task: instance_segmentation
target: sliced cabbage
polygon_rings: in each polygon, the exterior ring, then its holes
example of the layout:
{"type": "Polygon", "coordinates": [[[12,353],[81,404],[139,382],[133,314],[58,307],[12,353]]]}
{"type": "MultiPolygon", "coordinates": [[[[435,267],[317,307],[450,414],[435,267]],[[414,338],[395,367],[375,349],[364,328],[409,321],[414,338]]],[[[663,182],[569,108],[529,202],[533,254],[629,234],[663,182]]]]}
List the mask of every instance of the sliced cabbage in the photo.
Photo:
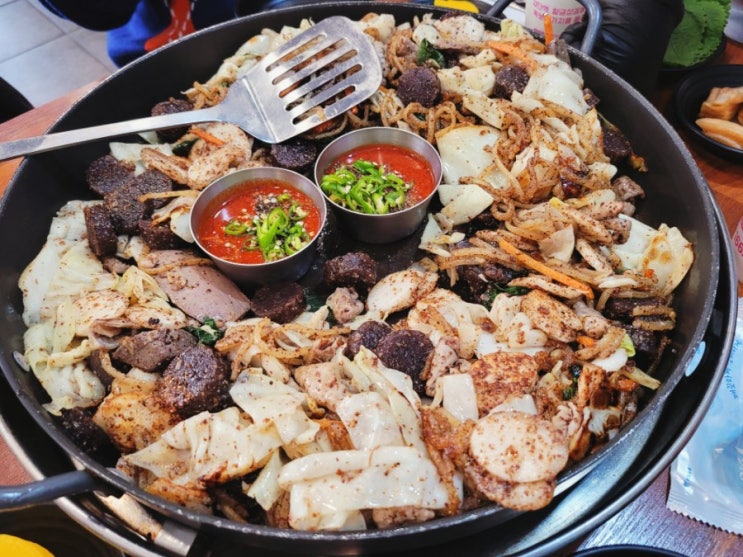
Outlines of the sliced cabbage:
{"type": "Polygon", "coordinates": [[[194,243],[194,239],[192,233],[190,225],[190,214],[195,198],[187,195],[183,195],[175,198],[162,207],[153,212],[152,219],[156,222],[168,221],[171,229],[177,236],[190,243],[194,243]]]}
{"type": "Polygon", "coordinates": [[[420,451],[425,452],[425,445],[422,434],[420,422],[420,400],[413,388],[412,381],[408,375],[402,372],[385,367],[373,353],[363,346],[352,361],[345,358],[341,359],[344,369],[355,387],[360,391],[376,392],[384,398],[388,405],[401,434],[404,445],[416,448],[420,451]]]}
{"type": "Polygon", "coordinates": [[[85,337],[90,334],[92,324],[96,321],[114,319],[122,316],[127,309],[129,304],[125,296],[114,290],[106,289],[88,293],[76,299],[70,304],[63,304],[57,307],[65,309],[61,313],[58,309],[58,325],[61,318],[74,319],[75,327],[74,332],[76,336],[85,337]]]}
{"type": "Polygon", "coordinates": [[[575,71],[566,64],[560,62],[539,68],[531,77],[522,94],[529,98],[540,100],[547,100],[570,110],[580,115],[586,114],[590,108],[583,97],[582,83],[575,71]]]}
{"type": "Polygon", "coordinates": [[[446,185],[443,184],[439,186],[439,194],[444,206],[440,212],[452,225],[459,225],[470,221],[490,206],[493,202],[492,196],[480,187],[474,184],[446,185]]]}
{"type": "Polygon", "coordinates": [[[494,51],[491,49],[484,49],[475,55],[461,56],[459,62],[460,65],[466,68],[474,68],[484,66],[489,66],[496,62],[497,58],[494,51]]]}
{"type": "Polygon", "coordinates": [[[485,26],[483,22],[469,15],[459,13],[458,17],[446,18],[442,18],[433,20],[433,24],[440,34],[442,40],[450,41],[462,44],[469,44],[473,42],[480,42],[485,32],[485,26]]]}
{"type": "Polygon", "coordinates": [[[339,529],[346,521],[349,513],[367,509],[409,506],[427,509],[439,509],[444,507],[448,499],[447,489],[439,476],[435,466],[425,453],[413,447],[392,446],[366,450],[350,450],[315,454],[296,459],[286,464],[279,474],[279,485],[290,492],[290,504],[289,521],[292,528],[313,530],[334,528],[339,529]]]}
{"type": "Polygon", "coordinates": [[[469,420],[477,420],[479,416],[478,410],[476,393],[472,376],[466,373],[459,373],[441,376],[437,381],[436,388],[437,394],[441,396],[442,402],[442,406],[453,416],[462,422],[469,420]]]}
{"type": "Polygon", "coordinates": [[[602,368],[608,372],[614,372],[619,370],[624,367],[628,360],[628,356],[627,351],[623,348],[619,348],[605,358],[599,358],[592,360],[592,363],[602,368]]]}
{"type": "Polygon", "coordinates": [[[506,18],[501,21],[500,30],[501,35],[505,38],[527,38],[532,36],[520,23],[510,18],[506,18]]]}
{"type": "MultiPolygon", "coordinates": [[[[509,296],[505,294],[499,294],[494,298],[490,311],[490,319],[496,325],[492,333],[494,339],[506,345],[509,351],[527,349],[543,349],[548,340],[547,334],[534,326],[527,314],[521,311],[522,296],[509,296]]],[[[478,345],[478,358],[487,352],[488,346],[487,342],[478,345]]]]}
{"type": "Polygon", "coordinates": [[[517,396],[511,395],[502,403],[491,409],[490,413],[512,411],[535,415],[539,414],[534,397],[530,394],[522,394],[524,395],[517,396]]]}
{"type": "Polygon", "coordinates": [[[564,262],[568,262],[572,256],[575,248],[575,234],[572,226],[567,226],[558,230],[538,242],[540,251],[545,257],[559,260],[564,262]]]}
{"type": "Polygon", "coordinates": [[[319,425],[308,417],[302,408],[306,395],[294,387],[279,382],[265,375],[243,372],[237,378],[230,389],[230,395],[237,405],[249,415],[255,423],[265,426],[269,424],[273,425],[282,443],[287,444],[292,442],[303,443],[311,441],[319,431],[319,425]]]}
{"type": "Polygon", "coordinates": [[[364,32],[372,31],[370,35],[382,42],[387,43],[395,30],[395,19],[393,15],[389,14],[368,13],[365,17],[358,21],[354,21],[354,25],[364,32]]]}
{"type": "Polygon", "coordinates": [[[268,461],[263,467],[255,480],[248,488],[244,490],[246,495],[254,499],[265,510],[269,510],[279,498],[282,492],[278,482],[278,476],[283,466],[280,451],[276,450],[272,454],[268,461]]]}
{"type": "Polygon", "coordinates": [[[408,314],[408,326],[430,335],[439,334],[426,317],[431,310],[435,310],[451,327],[456,332],[458,343],[457,354],[462,358],[471,358],[474,354],[479,338],[482,333],[482,323],[489,321],[488,313],[485,307],[480,304],[466,302],[455,293],[445,289],[437,289],[422,298],[408,314]]]}
{"type": "Polygon", "coordinates": [[[496,145],[501,136],[501,132],[490,126],[464,125],[444,131],[437,138],[437,145],[442,158],[444,182],[450,184],[458,184],[462,178],[477,177],[483,174],[493,163],[493,157],[489,151],[496,145]]]}
{"type": "Polygon", "coordinates": [[[399,426],[395,420],[388,402],[383,396],[376,392],[362,392],[345,397],[336,407],[336,412],[348,431],[354,447],[358,449],[373,449],[381,446],[404,445],[404,441],[399,426]]]}
{"type": "Polygon", "coordinates": [[[143,148],[152,148],[157,150],[166,155],[172,155],[172,149],[169,144],[161,143],[135,143],[109,142],[110,154],[119,161],[129,162],[135,165],[135,174],[139,174],[147,169],[141,158],[141,152],[143,148]]]}
{"type": "Polygon", "coordinates": [[[507,100],[498,98],[490,98],[487,91],[466,91],[462,93],[463,97],[463,106],[478,116],[488,124],[500,130],[504,129],[505,109],[510,108],[507,100]]]}
{"type": "Polygon", "coordinates": [[[150,471],[157,477],[167,479],[179,485],[190,485],[203,486],[208,483],[223,483],[230,480],[240,478],[264,465],[282,442],[275,428],[270,424],[255,424],[236,407],[231,407],[217,413],[203,412],[180,422],[162,435],[158,441],[138,451],[122,457],[125,463],[150,471]]]}
{"type": "Polygon", "coordinates": [[[656,288],[660,295],[669,295],[683,279],[691,266],[694,256],[691,244],[677,228],[661,224],[658,230],[631,217],[619,214],[620,218],[631,220],[631,227],[629,236],[626,242],[622,244],[615,244],[608,249],[621,260],[622,265],[625,269],[634,271],[641,275],[651,271],[658,280],[656,288]]]}
{"type": "Polygon", "coordinates": [[[485,98],[492,93],[495,83],[495,75],[490,66],[480,66],[463,70],[457,66],[449,68],[441,69],[435,72],[441,84],[442,93],[453,94],[465,96],[471,95],[485,98]]]}
{"type": "Polygon", "coordinates": [[[114,287],[118,278],[104,269],[101,263],[90,251],[87,245],[87,233],[82,209],[91,202],[71,201],[61,208],[53,219],[47,239],[41,250],[29,265],[23,271],[19,279],[19,287],[22,291],[24,308],[23,319],[27,326],[55,316],[57,307],[63,300],[70,300],[87,292],[114,287]]]}

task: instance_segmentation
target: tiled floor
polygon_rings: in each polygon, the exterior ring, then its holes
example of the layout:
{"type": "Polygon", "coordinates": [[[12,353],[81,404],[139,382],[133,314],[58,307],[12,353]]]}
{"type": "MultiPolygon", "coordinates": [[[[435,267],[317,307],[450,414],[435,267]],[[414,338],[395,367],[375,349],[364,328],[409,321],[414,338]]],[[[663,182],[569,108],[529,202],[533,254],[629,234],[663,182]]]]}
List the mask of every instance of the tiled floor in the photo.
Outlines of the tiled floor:
{"type": "Polygon", "coordinates": [[[35,0],[0,0],[0,75],[17,89],[36,107],[61,95],[95,80],[109,76],[116,68],[107,55],[105,33],[86,30],[49,12],[35,0]]]}

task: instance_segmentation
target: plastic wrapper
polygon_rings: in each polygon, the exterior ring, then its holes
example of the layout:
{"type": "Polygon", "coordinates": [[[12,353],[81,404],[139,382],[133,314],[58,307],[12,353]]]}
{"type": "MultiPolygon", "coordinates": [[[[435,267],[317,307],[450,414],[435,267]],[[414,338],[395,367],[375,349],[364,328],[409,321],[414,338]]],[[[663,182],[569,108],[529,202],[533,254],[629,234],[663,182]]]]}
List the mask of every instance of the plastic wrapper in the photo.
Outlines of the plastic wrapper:
{"type": "Polygon", "coordinates": [[[739,302],[734,340],[729,361],[718,389],[708,411],[690,440],[673,462],[667,507],[671,510],[729,532],[743,535],[743,315],[742,298],[739,302]]]}

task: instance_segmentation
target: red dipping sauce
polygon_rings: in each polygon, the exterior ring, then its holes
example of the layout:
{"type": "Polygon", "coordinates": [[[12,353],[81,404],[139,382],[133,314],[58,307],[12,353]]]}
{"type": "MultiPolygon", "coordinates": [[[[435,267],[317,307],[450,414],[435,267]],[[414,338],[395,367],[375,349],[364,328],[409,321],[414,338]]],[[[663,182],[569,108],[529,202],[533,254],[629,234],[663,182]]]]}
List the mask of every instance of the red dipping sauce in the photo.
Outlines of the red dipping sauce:
{"type": "Polygon", "coordinates": [[[428,161],[421,155],[410,149],[396,145],[386,144],[370,144],[357,147],[345,153],[336,159],[326,170],[326,174],[332,174],[342,166],[350,166],[357,160],[365,160],[384,167],[387,171],[395,173],[407,183],[411,185],[411,189],[406,192],[405,207],[411,207],[422,201],[432,193],[436,186],[434,174],[428,161]]]}
{"type": "MultiPolygon", "coordinates": [[[[290,249],[288,253],[267,259],[258,245],[258,233],[249,229],[257,223],[254,219],[258,217],[264,231],[270,230],[277,219],[283,223],[283,218],[273,210],[279,208],[301,219],[289,221],[290,226],[301,226],[306,234],[304,245],[298,248],[304,247],[320,232],[321,224],[320,212],[310,197],[287,183],[277,180],[266,179],[240,183],[223,192],[209,202],[199,223],[196,233],[202,246],[213,255],[231,262],[243,264],[258,264],[276,260],[293,254],[290,249]],[[248,228],[244,234],[235,234],[243,228],[248,228]],[[225,230],[232,230],[231,234],[225,230]]],[[[276,234],[272,242],[272,255],[276,255],[278,249],[288,249],[287,237],[276,234]]],[[[268,233],[260,236],[266,238],[268,233]]]]}

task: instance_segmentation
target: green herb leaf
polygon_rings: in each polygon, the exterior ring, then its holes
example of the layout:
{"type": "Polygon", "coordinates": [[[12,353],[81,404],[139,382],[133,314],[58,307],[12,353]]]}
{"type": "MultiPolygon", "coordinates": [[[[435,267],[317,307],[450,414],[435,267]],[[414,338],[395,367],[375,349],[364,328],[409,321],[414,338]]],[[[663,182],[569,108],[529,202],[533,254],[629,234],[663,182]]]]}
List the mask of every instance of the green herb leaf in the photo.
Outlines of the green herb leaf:
{"type": "Polygon", "coordinates": [[[565,401],[572,399],[575,395],[577,391],[577,384],[574,382],[571,386],[564,388],[562,394],[564,402],[565,401]]]}
{"type": "Polygon", "coordinates": [[[211,318],[207,317],[203,321],[202,325],[198,327],[188,326],[184,328],[196,337],[199,343],[210,346],[214,346],[217,341],[223,337],[223,332],[218,327],[215,321],[211,318]]]}
{"type": "Polygon", "coordinates": [[[511,296],[522,296],[527,294],[530,290],[529,288],[517,286],[503,286],[493,283],[487,294],[487,306],[491,307],[494,300],[500,294],[505,294],[511,296]]]}
{"type": "Polygon", "coordinates": [[[722,40],[724,30],[730,10],[730,0],[684,0],[685,13],[682,20],[671,35],[663,60],[664,65],[672,67],[688,67],[702,62],[713,55],[722,40]]]}
{"type": "Polygon", "coordinates": [[[192,139],[185,139],[180,141],[173,146],[172,149],[173,154],[177,156],[187,157],[190,153],[191,149],[196,141],[196,137],[192,139]]]}
{"type": "Polygon", "coordinates": [[[443,54],[434,48],[432,44],[427,39],[423,39],[420,44],[417,53],[417,65],[425,65],[427,61],[431,61],[440,68],[444,67],[445,61],[443,54]]]}

